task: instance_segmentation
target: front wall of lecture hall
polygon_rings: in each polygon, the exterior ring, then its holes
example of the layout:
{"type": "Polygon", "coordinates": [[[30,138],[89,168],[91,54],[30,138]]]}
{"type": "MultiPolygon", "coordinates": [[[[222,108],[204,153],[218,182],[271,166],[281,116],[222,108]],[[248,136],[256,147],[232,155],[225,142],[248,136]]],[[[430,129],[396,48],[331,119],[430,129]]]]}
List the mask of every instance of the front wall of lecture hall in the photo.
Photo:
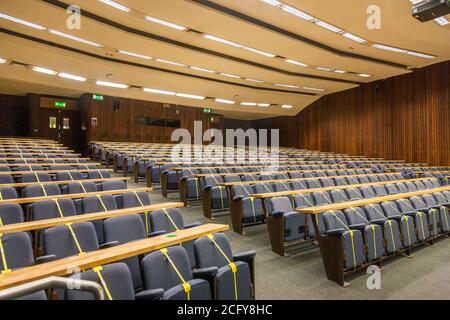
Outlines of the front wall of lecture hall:
{"type": "Polygon", "coordinates": [[[78,0],[64,1],[2,0],[0,10],[0,300],[149,300],[156,309],[164,299],[177,301],[167,306],[167,314],[206,317],[273,315],[283,310],[274,300],[449,300],[450,240],[450,2],[432,0],[364,0],[320,1],[256,0],[236,1],[214,0],[78,0]],[[254,308],[245,300],[259,300],[259,309],[254,308]],[[195,300],[221,300],[200,305],[195,300]]]}

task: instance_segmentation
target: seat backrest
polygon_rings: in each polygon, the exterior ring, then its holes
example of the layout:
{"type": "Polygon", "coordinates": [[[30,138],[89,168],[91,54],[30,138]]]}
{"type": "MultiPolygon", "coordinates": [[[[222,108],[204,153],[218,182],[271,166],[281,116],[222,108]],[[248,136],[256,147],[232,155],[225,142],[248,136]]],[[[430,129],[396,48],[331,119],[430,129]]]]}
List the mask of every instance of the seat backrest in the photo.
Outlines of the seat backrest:
{"type": "MultiPolygon", "coordinates": [[[[0,195],[3,200],[11,199],[15,199],[18,198],[18,194],[15,188],[7,187],[4,187],[0,188],[0,195]]],[[[1,174],[0,176],[1,178],[1,174]]]]}
{"type": "Polygon", "coordinates": [[[65,181],[78,180],[82,180],[83,178],[83,176],[81,172],[58,172],[56,175],[56,181],[65,181]]]}
{"type": "Polygon", "coordinates": [[[395,185],[399,191],[400,193],[404,193],[408,192],[408,189],[404,183],[396,183],[395,185]]]}
{"type": "Polygon", "coordinates": [[[289,174],[290,178],[295,179],[304,177],[303,176],[301,172],[290,172],[289,174]]]}
{"type": "Polygon", "coordinates": [[[402,213],[413,212],[417,211],[416,210],[409,199],[397,199],[396,202],[398,207],[402,213]]]}
{"type": "Polygon", "coordinates": [[[346,177],[347,182],[349,185],[358,184],[359,184],[359,181],[357,177],[356,176],[352,176],[350,177],[346,177]]]}
{"type": "Polygon", "coordinates": [[[314,205],[314,201],[310,193],[307,194],[299,194],[294,196],[294,203],[296,208],[302,208],[313,207],[314,205]]]}
{"type": "Polygon", "coordinates": [[[344,209],[344,213],[347,219],[347,221],[350,225],[365,224],[363,225],[369,224],[369,220],[367,218],[366,213],[363,208],[359,207],[354,207],[350,208],[344,209]]]}
{"type": "MultiPolygon", "coordinates": [[[[154,251],[143,258],[141,264],[144,276],[145,290],[156,289],[162,289],[167,290],[182,283],[179,276],[172,266],[170,262],[161,251],[154,251]]],[[[167,248],[167,254],[174,264],[185,281],[189,281],[193,278],[190,264],[187,252],[182,246],[175,246],[173,247],[167,248]]]]}
{"type": "Polygon", "coordinates": [[[34,165],[27,165],[25,166],[19,166],[17,167],[17,171],[42,171],[43,169],[43,167],[42,166],[34,165]]]}
{"type": "Polygon", "coordinates": [[[389,195],[397,194],[400,193],[400,192],[395,184],[393,184],[389,183],[391,184],[386,184],[385,187],[389,195]]]}
{"type": "Polygon", "coordinates": [[[372,198],[377,197],[377,196],[373,188],[373,187],[370,186],[360,187],[361,193],[362,191],[363,198],[372,198]]]}
{"type": "MultiPolygon", "coordinates": [[[[208,237],[203,237],[194,241],[194,250],[198,268],[204,268],[211,267],[215,266],[219,268],[228,265],[228,262],[220,251],[208,237]]],[[[223,253],[227,256],[230,261],[233,261],[233,256],[231,247],[226,237],[223,233],[214,234],[214,240],[221,249],[223,253]]]]}
{"type": "Polygon", "coordinates": [[[370,183],[369,177],[367,176],[359,176],[358,179],[359,183],[362,184],[366,183],[370,183]]]}
{"type": "Polygon", "coordinates": [[[346,232],[348,229],[348,223],[346,218],[343,212],[339,210],[334,210],[336,211],[329,211],[324,213],[323,215],[323,219],[326,231],[338,229],[344,229],[346,232]]]}
{"type": "Polygon", "coordinates": [[[385,196],[389,194],[388,193],[385,186],[383,185],[375,185],[372,187],[374,191],[375,192],[377,197],[385,196]]]}
{"type": "Polygon", "coordinates": [[[433,196],[437,202],[437,203],[441,205],[450,204],[450,202],[445,196],[442,192],[437,192],[433,193],[433,196]]]}
{"type": "Polygon", "coordinates": [[[273,185],[275,192],[290,191],[291,191],[291,187],[289,183],[287,182],[277,182],[273,183],[273,185]]]}
{"type": "MultiPolygon", "coordinates": [[[[54,227],[44,230],[43,235],[43,246],[45,255],[55,255],[58,260],[69,256],[78,255],[80,251],[69,227],[64,225],[65,226],[60,226],[54,227]]],[[[89,252],[98,250],[99,246],[94,226],[92,222],[84,222],[71,225],[73,231],[83,252],[89,252]]]]}
{"type": "Polygon", "coordinates": [[[113,210],[117,210],[117,204],[114,196],[110,195],[103,195],[99,197],[95,196],[90,196],[83,199],[83,213],[88,213],[101,212],[105,211],[105,206],[108,211],[113,210]]]}
{"type": "MultiPolygon", "coordinates": [[[[128,267],[125,263],[113,263],[101,267],[100,273],[104,281],[113,300],[134,300],[135,296],[131,273],[128,267]]],[[[66,300],[94,300],[94,297],[91,293],[87,292],[72,290],[66,290],[65,294],[66,300]]],[[[72,276],[77,279],[96,282],[103,286],[102,282],[99,278],[99,275],[91,269],[76,275],[72,276]]],[[[105,300],[110,298],[106,295],[105,300]]]]}
{"type": "Polygon", "coordinates": [[[89,182],[72,182],[74,183],[69,183],[67,186],[67,193],[70,194],[74,194],[92,192],[97,192],[98,190],[97,186],[95,183],[89,182]]]}
{"type": "Polygon", "coordinates": [[[23,191],[23,197],[36,197],[49,196],[60,195],[61,191],[58,185],[52,184],[48,184],[50,185],[36,185],[25,187],[23,191]]]}
{"type": "Polygon", "coordinates": [[[108,181],[106,182],[102,182],[100,185],[100,190],[103,191],[119,190],[123,189],[127,189],[127,186],[125,182],[123,181],[108,181]]]}
{"type": "Polygon", "coordinates": [[[105,242],[117,241],[121,244],[137,240],[145,239],[147,236],[144,224],[141,217],[136,214],[129,215],[109,218],[104,221],[105,242]]]}
{"type": "Polygon", "coordinates": [[[379,176],[374,176],[370,175],[368,176],[367,176],[369,180],[369,182],[380,182],[379,176]]]}
{"type": "Polygon", "coordinates": [[[333,203],[346,202],[350,201],[347,195],[344,190],[340,189],[337,189],[335,190],[330,191],[330,195],[333,203]]]}
{"type": "Polygon", "coordinates": [[[171,208],[164,210],[159,210],[152,212],[150,216],[151,228],[152,232],[162,231],[171,232],[176,231],[176,228],[180,229],[184,229],[184,220],[180,210],[177,208],[171,208]]]}
{"type": "Polygon", "coordinates": [[[89,171],[88,174],[88,179],[98,179],[111,178],[110,172],[106,171],[99,170],[95,171],[89,171]]]}
{"type": "Polygon", "coordinates": [[[123,203],[123,207],[126,208],[138,207],[144,205],[144,206],[151,205],[151,201],[150,194],[146,192],[133,192],[125,193],[122,195],[123,203]]]}
{"type": "Polygon", "coordinates": [[[255,185],[255,189],[256,193],[269,193],[274,192],[272,185],[267,183],[256,183],[255,185]]]}
{"type": "Polygon", "coordinates": [[[346,193],[350,201],[360,200],[364,198],[362,193],[360,189],[358,188],[349,188],[351,189],[346,189],[346,193]]]}
{"type": "Polygon", "coordinates": [[[234,176],[225,176],[224,181],[227,182],[240,182],[241,180],[240,176],[236,175],[232,175],[234,176]]]}
{"type": "Polygon", "coordinates": [[[24,216],[22,208],[19,204],[0,204],[0,225],[4,225],[18,223],[24,222],[24,216]]]}
{"type": "Polygon", "coordinates": [[[220,176],[206,176],[203,178],[204,182],[204,186],[215,186],[219,184],[219,183],[223,183],[223,178],[220,176]]]}
{"type": "MultiPolygon", "coordinates": [[[[419,210],[428,210],[429,207],[421,196],[414,196],[410,198],[409,199],[409,200],[415,209],[419,210]]],[[[430,194],[429,196],[433,199],[434,199],[430,194]]]]}
{"type": "Polygon", "coordinates": [[[301,180],[299,181],[292,181],[290,182],[292,190],[300,190],[307,189],[307,187],[303,180],[302,182],[301,180]]]}
{"type": "Polygon", "coordinates": [[[334,178],[335,184],[337,186],[348,185],[348,183],[346,179],[347,178],[341,177],[336,177],[338,178],[334,178]]]}
{"type": "Polygon", "coordinates": [[[287,197],[275,197],[270,199],[272,205],[273,211],[274,212],[280,211],[284,213],[291,212],[295,211],[293,209],[292,200],[287,197]]]}
{"type": "Polygon", "coordinates": [[[241,184],[237,185],[234,185],[231,189],[231,193],[232,197],[238,196],[242,196],[247,197],[254,193],[255,193],[252,185],[246,184],[241,184]]]}
{"type": "Polygon", "coordinates": [[[372,204],[364,206],[364,210],[369,220],[375,220],[386,219],[386,215],[384,210],[383,209],[380,205],[381,204],[372,204]]]}
{"type": "Polygon", "coordinates": [[[321,188],[322,187],[319,180],[317,179],[307,179],[309,180],[305,180],[306,184],[308,187],[308,189],[319,188],[321,188]]]}
{"type": "Polygon", "coordinates": [[[35,173],[30,173],[22,174],[21,181],[21,182],[25,183],[36,182],[46,182],[51,181],[51,178],[49,174],[47,173],[39,173],[33,172],[35,173]]]}
{"type": "Polygon", "coordinates": [[[426,206],[431,207],[435,207],[439,205],[439,204],[434,195],[432,194],[426,194],[421,196],[422,199],[426,205],[426,206]]]}
{"type": "MultiPolygon", "coordinates": [[[[5,258],[7,264],[7,268],[12,270],[25,267],[32,266],[35,262],[34,260],[32,244],[29,234],[22,232],[12,233],[4,234],[0,237],[3,247],[4,258],[5,258]]],[[[0,260],[0,272],[4,271],[5,267],[3,257],[0,260]]]]}
{"type": "Polygon", "coordinates": [[[61,218],[61,212],[63,217],[73,216],[76,215],[76,211],[74,203],[72,199],[66,199],[62,199],[50,200],[46,200],[33,203],[29,206],[29,210],[30,220],[36,221],[39,220],[58,218],[61,218]]]}
{"type": "Polygon", "coordinates": [[[320,183],[322,187],[330,187],[335,186],[335,181],[333,179],[329,178],[319,178],[320,183]]]}
{"type": "Polygon", "coordinates": [[[406,182],[405,185],[409,193],[410,192],[416,191],[418,190],[416,185],[413,182],[409,181],[410,182],[406,182]]]}
{"type": "Polygon", "coordinates": [[[314,192],[312,195],[312,197],[316,206],[328,204],[332,204],[332,200],[330,195],[328,192],[324,191],[320,192],[314,192]]]}
{"type": "Polygon", "coordinates": [[[423,190],[427,189],[426,185],[421,181],[415,181],[414,184],[416,185],[418,190],[423,190]]]}
{"type": "Polygon", "coordinates": [[[386,201],[381,203],[381,208],[382,208],[385,215],[387,217],[397,216],[402,214],[397,204],[397,202],[393,201],[386,201]]]}

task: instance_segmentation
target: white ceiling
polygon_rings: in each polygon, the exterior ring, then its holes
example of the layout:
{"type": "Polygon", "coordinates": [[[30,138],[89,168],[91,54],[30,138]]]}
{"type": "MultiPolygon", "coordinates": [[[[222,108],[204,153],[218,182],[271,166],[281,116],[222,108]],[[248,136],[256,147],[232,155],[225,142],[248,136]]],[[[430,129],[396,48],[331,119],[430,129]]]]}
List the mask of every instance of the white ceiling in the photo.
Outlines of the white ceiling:
{"type": "Polygon", "coordinates": [[[88,92],[175,104],[212,108],[214,112],[241,119],[256,119],[280,115],[294,115],[323,95],[351,88],[363,83],[406,73],[410,70],[450,59],[450,30],[433,22],[421,23],[411,16],[411,3],[407,0],[343,0],[339,1],[319,0],[286,0],[283,2],[369,41],[434,55],[436,59],[427,59],[381,50],[357,43],[291,15],[259,0],[215,0],[214,3],[335,49],[385,61],[380,63],[365,59],[345,56],[298,40],[238,18],[187,0],[116,0],[134,11],[125,13],[95,0],[65,0],[60,3],[79,5],[86,12],[100,16],[107,20],[102,22],[86,15],[82,15],[81,30],[69,30],[66,26],[67,14],[64,9],[48,2],[35,0],[1,0],[0,12],[18,18],[101,44],[101,49],[2,19],[0,25],[0,57],[8,59],[8,63],[0,65],[0,92],[19,94],[32,92],[75,97],[88,92]],[[338,74],[290,64],[279,58],[272,58],[206,39],[196,33],[176,30],[141,19],[144,14],[168,21],[250,47],[308,64],[359,73],[371,74],[371,78],[363,78],[355,74],[338,74]],[[184,98],[146,93],[137,88],[125,89],[112,89],[96,86],[96,79],[128,84],[133,86],[154,88],[242,102],[270,103],[275,105],[266,108],[219,104],[211,100],[200,101],[184,98]],[[262,80],[264,84],[212,74],[117,53],[117,49],[248,78],[262,80]],[[9,65],[10,60],[89,78],[83,83],[37,73],[23,66],[9,65]],[[381,8],[381,30],[369,30],[366,25],[367,7],[374,4],[381,8]],[[276,87],[272,84],[295,84],[300,89],[276,87]],[[136,31],[164,37],[162,41],[136,31]],[[300,87],[323,88],[323,93],[300,87]],[[281,109],[282,104],[294,105],[294,109],[281,109]],[[401,69],[391,63],[408,66],[401,69]],[[305,95],[301,92],[314,93],[318,95],[305,95]],[[167,44],[167,39],[179,42],[167,44]]]}

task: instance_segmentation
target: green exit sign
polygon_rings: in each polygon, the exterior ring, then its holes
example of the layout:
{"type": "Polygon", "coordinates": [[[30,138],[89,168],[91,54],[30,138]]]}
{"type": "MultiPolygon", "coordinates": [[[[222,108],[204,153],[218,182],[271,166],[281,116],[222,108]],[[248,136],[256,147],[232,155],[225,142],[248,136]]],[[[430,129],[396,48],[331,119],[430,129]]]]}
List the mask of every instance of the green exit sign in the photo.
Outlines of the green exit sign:
{"type": "Polygon", "coordinates": [[[93,94],[93,100],[103,101],[104,99],[103,95],[101,95],[93,94]]]}
{"type": "Polygon", "coordinates": [[[204,108],[203,112],[204,110],[204,113],[211,113],[211,109],[209,108],[204,108]]]}
{"type": "Polygon", "coordinates": [[[66,107],[66,102],[62,102],[56,101],[54,104],[55,107],[62,107],[62,108],[66,107]]]}

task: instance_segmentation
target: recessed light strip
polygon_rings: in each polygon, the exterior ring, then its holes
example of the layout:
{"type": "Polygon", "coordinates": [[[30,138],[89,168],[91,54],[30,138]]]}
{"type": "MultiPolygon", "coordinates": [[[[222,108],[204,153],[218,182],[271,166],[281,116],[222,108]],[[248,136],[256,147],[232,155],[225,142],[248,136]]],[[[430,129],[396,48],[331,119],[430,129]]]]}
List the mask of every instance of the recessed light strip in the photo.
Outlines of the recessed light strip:
{"type": "Polygon", "coordinates": [[[1,13],[0,14],[0,18],[8,20],[12,22],[18,23],[35,29],[41,30],[45,30],[48,29],[44,27],[27,21],[17,18],[1,13]]]}
{"type": "Polygon", "coordinates": [[[131,12],[131,9],[125,6],[113,1],[109,0],[98,0],[101,2],[108,5],[113,7],[124,12],[128,12],[127,13],[131,12]]]}
{"type": "Polygon", "coordinates": [[[0,58],[0,64],[2,64],[6,63],[7,60],[3,58],[0,58]]]}

